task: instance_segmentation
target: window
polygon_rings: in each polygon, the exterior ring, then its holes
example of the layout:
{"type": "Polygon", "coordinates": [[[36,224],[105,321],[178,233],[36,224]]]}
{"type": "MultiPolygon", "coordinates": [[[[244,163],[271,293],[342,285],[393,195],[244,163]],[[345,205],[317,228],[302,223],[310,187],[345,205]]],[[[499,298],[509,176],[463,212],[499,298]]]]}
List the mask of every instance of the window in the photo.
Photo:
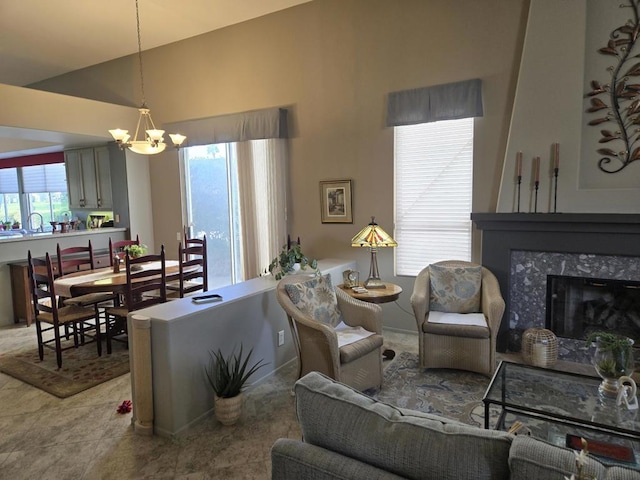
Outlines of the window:
{"type": "Polygon", "coordinates": [[[36,212],[42,215],[42,225],[44,229],[50,229],[49,222],[55,219],[61,219],[61,215],[68,210],[68,196],[64,163],[53,163],[40,165],[0,169],[0,222],[18,222],[25,228],[40,228],[40,217],[34,216],[28,224],[29,215],[36,212]]]}
{"type": "MultiPolygon", "coordinates": [[[[69,211],[65,166],[64,163],[50,164],[22,167],[23,189],[26,199],[27,215],[36,212],[42,215],[43,227],[48,227],[51,221],[61,219],[62,214],[69,211]]],[[[24,228],[38,228],[40,219],[34,218],[29,225],[25,223],[24,228]]]]}
{"type": "Polygon", "coordinates": [[[13,223],[16,218],[19,222],[20,216],[19,188],[18,186],[18,174],[16,168],[9,168],[5,169],[0,169],[0,223],[10,222],[13,223]]]}
{"type": "Polygon", "coordinates": [[[397,275],[416,275],[424,266],[442,260],[450,259],[471,260],[471,222],[470,217],[472,202],[473,118],[458,119],[395,127],[395,228],[394,237],[399,244],[395,250],[397,275]]]}
{"type": "Polygon", "coordinates": [[[215,287],[235,283],[258,276],[267,266],[284,241],[286,228],[285,189],[286,183],[285,176],[286,144],[284,139],[267,139],[189,147],[184,149],[184,186],[187,223],[190,227],[192,235],[207,238],[209,285],[215,287]]]}

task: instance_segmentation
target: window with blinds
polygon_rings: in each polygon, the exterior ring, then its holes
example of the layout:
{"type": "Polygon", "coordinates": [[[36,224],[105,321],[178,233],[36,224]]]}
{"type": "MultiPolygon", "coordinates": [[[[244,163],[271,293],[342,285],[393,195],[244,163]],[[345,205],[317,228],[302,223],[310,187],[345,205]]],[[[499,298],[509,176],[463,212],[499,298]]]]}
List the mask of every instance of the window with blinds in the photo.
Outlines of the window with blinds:
{"type": "Polygon", "coordinates": [[[396,275],[416,276],[423,267],[435,262],[448,259],[471,260],[471,226],[473,155],[473,117],[454,120],[450,120],[395,127],[395,228],[394,237],[398,243],[395,253],[396,257],[396,275]]]}
{"type": "Polygon", "coordinates": [[[62,163],[50,164],[22,167],[23,189],[24,193],[37,193],[46,192],[50,193],[57,192],[67,192],[65,165],[62,163]]]}

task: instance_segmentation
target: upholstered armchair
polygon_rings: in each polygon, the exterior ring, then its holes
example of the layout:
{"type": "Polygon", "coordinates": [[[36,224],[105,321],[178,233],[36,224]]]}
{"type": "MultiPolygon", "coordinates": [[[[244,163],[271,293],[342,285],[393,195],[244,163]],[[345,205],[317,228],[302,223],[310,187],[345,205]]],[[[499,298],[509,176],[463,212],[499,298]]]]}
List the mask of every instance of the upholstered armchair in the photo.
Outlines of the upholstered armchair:
{"type": "Polygon", "coordinates": [[[328,274],[323,276],[289,275],[282,279],[277,286],[276,293],[277,299],[287,315],[298,359],[299,368],[298,379],[310,371],[317,371],[359,390],[364,390],[380,386],[382,382],[382,311],[381,306],[353,299],[339,288],[334,289],[331,283],[331,278],[328,274]]]}
{"type": "Polygon", "coordinates": [[[472,371],[491,376],[495,369],[496,340],[505,307],[496,277],[486,268],[473,263],[462,261],[441,261],[433,264],[423,269],[416,278],[413,293],[410,300],[416,320],[419,334],[419,354],[420,366],[424,368],[448,368],[472,371]]]}

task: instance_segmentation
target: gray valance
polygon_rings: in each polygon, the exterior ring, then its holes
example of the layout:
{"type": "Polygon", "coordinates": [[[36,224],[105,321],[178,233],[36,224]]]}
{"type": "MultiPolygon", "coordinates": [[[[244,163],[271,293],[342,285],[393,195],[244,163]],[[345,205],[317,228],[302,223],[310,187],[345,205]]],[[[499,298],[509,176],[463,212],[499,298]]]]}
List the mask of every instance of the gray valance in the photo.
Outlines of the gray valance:
{"type": "Polygon", "coordinates": [[[482,92],[482,81],[478,79],[464,81],[389,93],[387,107],[387,126],[397,126],[473,117],[483,117],[482,92]]]}
{"type": "Polygon", "coordinates": [[[288,138],[287,115],[287,110],[282,108],[271,108],[245,112],[171,123],[162,125],[166,131],[180,133],[187,136],[187,142],[189,146],[234,142],[272,138],[288,138]]]}

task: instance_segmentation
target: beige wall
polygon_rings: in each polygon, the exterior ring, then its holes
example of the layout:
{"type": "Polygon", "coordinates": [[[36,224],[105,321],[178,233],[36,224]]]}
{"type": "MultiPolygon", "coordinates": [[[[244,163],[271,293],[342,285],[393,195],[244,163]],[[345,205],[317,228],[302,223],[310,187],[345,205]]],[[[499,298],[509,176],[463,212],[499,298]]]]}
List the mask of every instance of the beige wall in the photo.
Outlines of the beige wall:
{"type": "MultiPolygon", "coordinates": [[[[360,271],[368,272],[369,252],[349,248],[349,239],[374,215],[384,229],[393,232],[393,131],[383,126],[387,92],[473,78],[483,79],[485,116],[476,122],[473,211],[486,212],[495,211],[529,0],[464,0],[315,0],[310,3],[144,53],[146,98],[157,124],[275,106],[289,107],[293,133],[290,145],[290,233],[300,238],[312,257],[357,258],[360,271]],[[320,223],[319,180],[353,178],[354,225],[320,223]]],[[[136,57],[126,57],[39,83],[33,87],[135,106],[139,101],[136,57]]],[[[150,158],[155,242],[173,250],[177,231],[181,230],[179,177],[175,151],[150,158]]],[[[392,251],[378,254],[382,276],[391,280],[393,268],[392,251]]],[[[402,303],[407,307],[413,278],[395,280],[406,289],[402,303]]],[[[406,313],[394,325],[400,328],[412,328],[413,322],[406,313]]]]}

